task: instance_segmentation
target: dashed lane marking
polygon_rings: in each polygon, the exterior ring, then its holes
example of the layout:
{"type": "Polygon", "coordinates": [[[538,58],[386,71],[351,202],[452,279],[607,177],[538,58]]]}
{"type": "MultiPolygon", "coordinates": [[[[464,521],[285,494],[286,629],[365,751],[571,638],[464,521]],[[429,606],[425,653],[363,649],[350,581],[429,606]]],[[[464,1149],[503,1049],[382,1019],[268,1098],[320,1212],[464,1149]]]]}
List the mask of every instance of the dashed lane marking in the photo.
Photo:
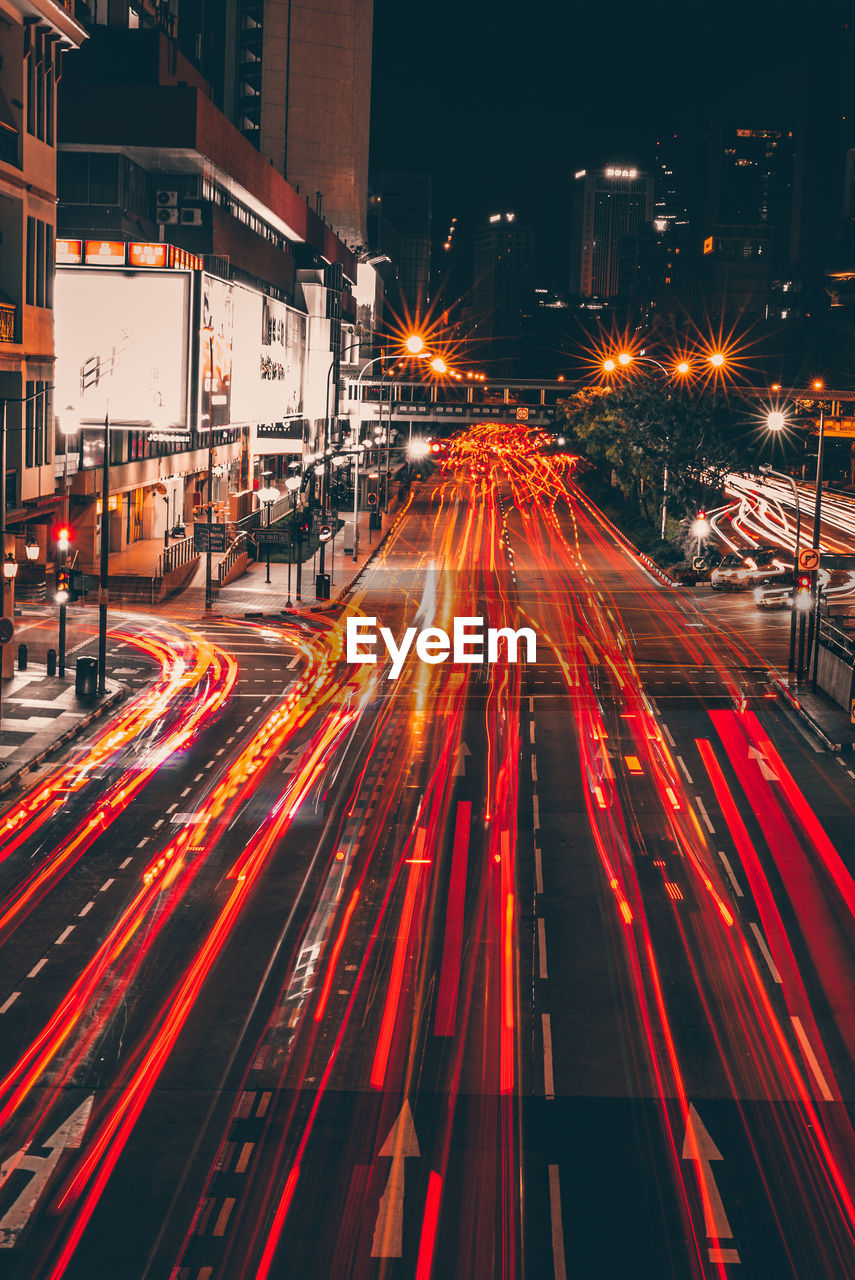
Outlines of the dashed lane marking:
{"type": "Polygon", "coordinates": [[[11,1006],[20,995],[20,991],[13,991],[4,1003],[0,1008],[0,1015],[5,1014],[11,1006]]]}
{"type": "Polygon", "coordinates": [[[758,946],[769,969],[774,982],[780,985],[782,980],[767,945],[757,924],[751,921],[750,928],[756,939],[758,946]]]}
{"type": "Polygon", "coordinates": [[[27,975],[27,978],[32,978],[36,977],[47,963],[48,961],[47,957],[44,957],[38,961],[27,975]]]}
{"type": "Polygon", "coordinates": [[[67,939],[74,930],[75,926],[73,924],[66,927],[66,929],[56,938],[54,945],[61,946],[67,939]]]}

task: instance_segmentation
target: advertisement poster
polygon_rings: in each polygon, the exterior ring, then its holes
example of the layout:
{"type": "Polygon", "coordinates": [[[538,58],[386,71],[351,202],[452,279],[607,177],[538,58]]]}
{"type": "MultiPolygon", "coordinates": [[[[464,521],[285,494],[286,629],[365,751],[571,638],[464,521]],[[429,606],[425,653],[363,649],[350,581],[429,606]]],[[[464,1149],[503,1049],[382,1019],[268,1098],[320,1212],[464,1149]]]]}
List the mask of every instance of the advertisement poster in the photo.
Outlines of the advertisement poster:
{"type": "Polygon", "coordinates": [[[204,274],[202,278],[203,283],[200,343],[200,410],[199,421],[200,431],[212,424],[214,428],[228,426],[231,420],[231,392],[234,332],[234,286],[220,278],[204,274]]]}
{"type": "Polygon", "coordinates": [[[255,291],[236,285],[234,289],[234,345],[232,362],[231,419],[233,424],[244,423],[274,427],[287,424],[289,420],[302,417],[303,407],[303,378],[306,324],[306,316],[255,291]]]}
{"type": "Polygon", "coordinates": [[[115,425],[150,426],[160,430],[187,425],[188,375],[187,367],[190,279],[186,272],[81,271],[57,269],[55,292],[55,336],[56,362],[54,403],[61,420],[98,424],[108,412],[115,425]]]}

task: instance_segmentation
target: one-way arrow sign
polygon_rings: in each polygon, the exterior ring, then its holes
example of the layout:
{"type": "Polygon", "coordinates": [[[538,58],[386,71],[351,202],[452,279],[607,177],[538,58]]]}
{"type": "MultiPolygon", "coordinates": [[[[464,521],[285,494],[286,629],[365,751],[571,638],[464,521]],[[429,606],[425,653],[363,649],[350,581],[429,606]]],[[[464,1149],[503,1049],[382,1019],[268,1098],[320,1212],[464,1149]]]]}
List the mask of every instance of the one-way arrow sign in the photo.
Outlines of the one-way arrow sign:
{"type": "Polygon", "coordinates": [[[65,1149],[80,1148],[95,1096],[90,1094],[49,1138],[37,1144],[39,1148],[47,1149],[48,1154],[41,1156],[31,1153],[27,1145],[0,1166],[0,1188],[16,1172],[22,1170],[33,1174],[0,1222],[0,1248],[11,1248],[15,1246],[65,1149]]]}
{"type": "Polygon", "coordinates": [[[753,746],[749,746],[748,755],[750,759],[756,760],[764,779],[768,781],[778,781],[779,779],[769,765],[765,755],[759,750],[753,746]]]}
{"type": "Polygon", "coordinates": [[[465,758],[470,756],[471,752],[464,742],[461,742],[456,750],[452,776],[457,777],[461,777],[465,775],[465,758]]]}
{"type": "Polygon", "coordinates": [[[405,1159],[420,1157],[420,1149],[415,1131],[409,1102],[405,1100],[399,1115],[378,1154],[379,1157],[390,1157],[392,1161],[385,1190],[380,1200],[371,1253],[371,1257],[402,1257],[403,1219],[405,1179],[405,1159]]]}

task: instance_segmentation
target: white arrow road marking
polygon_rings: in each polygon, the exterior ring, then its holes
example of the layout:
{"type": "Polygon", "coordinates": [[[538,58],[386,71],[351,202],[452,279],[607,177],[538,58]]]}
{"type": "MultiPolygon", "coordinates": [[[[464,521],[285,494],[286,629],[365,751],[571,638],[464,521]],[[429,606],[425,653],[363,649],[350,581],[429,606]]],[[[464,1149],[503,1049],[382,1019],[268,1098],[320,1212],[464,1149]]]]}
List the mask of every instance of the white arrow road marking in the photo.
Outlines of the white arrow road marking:
{"type": "Polygon", "coordinates": [[[415,1131],[409,1102],[405,1100],[399,1115],[378,1154],[379,1157],[390,1157],[392,1162],[385,1190],[380,1200],[371,1253],[371,1257],[402,1257],[403,1218],[405,1177],[405,1159],[420,1156],[420,1149],[415,1131]]]}
{"type": "Polygon", "coordinates": [[[30,1153],[26,1145],[0,1167],[0,1187],[19,1169],[34,1174],[0,1221],[0,1248],[13,1248],[22,1233],[65,1148],[80,1148],[95,1096],[90,1094],[49,1138],[37,1145],[48,1150],[48,1155],[41,1156],[30,1153]]]}
{"type": "MultiPolygon", "coordinates": [[[[722,1161],[723,1157],[704,1125],[694,1105],[690,1104],[682,1153],[682,1159],[697,1162],[701,1185],[706,1234],[709,1240],[733,1239],[733,1234],[711,1167],[712,1161],[722,1161]]],[[[716,1250],[718,1254],[724,1253],[728,1255],[725,1261],[740,1262],[738,1251],[733,1248],[724,1251],[716,1250]]]]}
{"type": "Polygon", "coordinates": [[[764,779],[768,781],[779,781],[778,777],[770,767],[766,758],[762,752],[753,746],[749,746],[748,754],[749,758],[757,761],[759,768],[764,779]]]}
{"type": "Polygon", "coordinates": [[[465,775],[465,758],[470,756],[471,752],[464,742],[461,742],[456,750],[454,765],[452,772],[452,776],[461,777],[465,775]]]}

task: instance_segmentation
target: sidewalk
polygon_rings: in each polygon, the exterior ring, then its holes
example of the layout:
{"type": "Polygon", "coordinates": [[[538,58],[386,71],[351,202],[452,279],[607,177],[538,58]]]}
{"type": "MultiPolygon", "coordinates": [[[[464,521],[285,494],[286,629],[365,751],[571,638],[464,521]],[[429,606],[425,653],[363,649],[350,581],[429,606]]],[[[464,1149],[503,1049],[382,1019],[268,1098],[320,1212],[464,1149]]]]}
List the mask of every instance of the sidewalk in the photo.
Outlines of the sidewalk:
{"type": "Polygon", "coordinates": [[[782,697],[784,706],[829,750],[845,752],[855,751],[855,727],[844,709],[822,692],[813,692],[807,682],[800,688],[789,688],[785,681],[773,676],[772,683],[782,697]]]}
{"type": "MultiPolygon", "coordinates": [[[[266,582],[267,568],[263,547],[258,562],[250,563],[245,574],[215,594],[214,613],[231,614],[250,612],[277,612],[289,608],[296,612],[308,610],[334,603],[337,597],[361,570],[397,518],[398,509],[383,517],[383,530],[369,532],[369,512],[360,512],[357,560],[343,551],[343,533],[340,529],[335,538],[326,544],[325,571],[331,575],[330,602],[318,600],[315,593],[317,567],[319,563],[319,552],[303,562],[301,600],[296,597],[296,564],[291,565],[291,593],[288,605],[288,563],[272,561],[270,565],[270,584],[266,582]]],[[[197,587],[195,578],[193,584],[175,599],[176,604],[183,602],[186,611],[188,599],[197,587]]]]}
{"type": "Polygon", "coordinates": [[[6,792],[24,774],[41,762],[44,757],[76,736],[125,696],[126,688],[115,680],[107,680],[106,695],[102,699],[78,700],[74,691],[74,677],[48,677],[44,666],[31,664],[26,671],[15,673],[11,679],[2,683],[2,719],[0,723],[0,793],[6,792]]]}

